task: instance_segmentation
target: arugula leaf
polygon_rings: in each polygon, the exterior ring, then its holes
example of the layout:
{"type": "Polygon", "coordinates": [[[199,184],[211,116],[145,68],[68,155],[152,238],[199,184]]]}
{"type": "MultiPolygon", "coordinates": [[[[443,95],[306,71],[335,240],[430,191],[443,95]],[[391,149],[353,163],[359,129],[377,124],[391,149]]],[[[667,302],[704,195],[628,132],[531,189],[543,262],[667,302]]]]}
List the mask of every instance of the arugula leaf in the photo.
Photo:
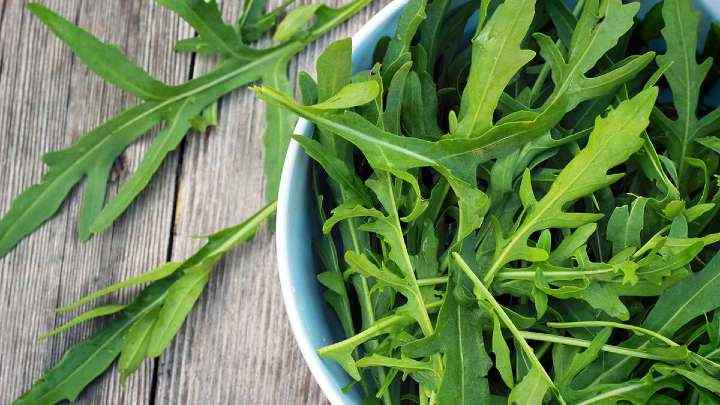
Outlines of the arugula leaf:
{"type": "MultiPolygon", "coordinates": [[[[679,329],[696,317],[720,307],[720,302],[714,293],[720,282],[720,256],[716,255],[701,271],[689,276],[662,294],[643,322],[643,327],[668,337],[672,337],[679,329]]],[[[588,370],[582,383],[591,388],[603,383],[615,383],[625,378],[637,364],[637,360],[629,357],[608,358],[611,365],[603,370],[598,364],[588,370]]],[[[643,349],[650,346],[651,340],[641,337],[634,337],[625,342],[628,347],[643,349]]]]}
{"type": "Polygon", "coordinates": [[[440,403],[473,404],[488,401],[489,389],[486,375],[491,365],[490,360],[485,351],[482,335],[482,319],[479,308],[474,308],[459,301],[456,295],[456,285],[455,276],[451,276],[446,295],[439,313],[435,332],[430,336],[408,343],[402,347],[402,353],[407,356],[414,357],[427,357],[436,353],[444,354],[445,368],[436,398],[440,403]]]}
{"type": "MultiPolygon", "coordinates": [[[[530,371],[514,389],[517,393],[528,390],[532,392],[543,392],[539,395],[533,395],[532,401],[537,401],[538,404],[542,402],[542,398],[546,389],[552,388],[561,404],[565,402],[552,379],[542,365],[533,350],[522,335],[517,327],[502,307],[496,300],[490,291],[484,286],[482,281],[477,277],[458,253],[453,253],[453,258],[461,271],[471,280],[473,287],[473,292],[476,298],[480,302],[486,302],[490,308],[509,330],[522,350],[525,356],[531,362],[531,367],[530,371]]],[[[508,402],[518,402],[512,392],[508,402]]]]}
{"type": "Polygon", "coordinates": [[[642,92],[630,100],[622,103],[605,118],[598,119],[586,147],[566,165],[543,198],[530,207],[519,228],[509,238],[499,235],[494,259],[484,278],[484,283],[490,285],[496,274],[504,265],[514,260],[544,261],[548,259],[547,254],[527,245],[528,237],[535,232],[553,227],[564,228],[575,228],[598,220],[603,215],[587,213],[569,213],[563,211],[571,202],[617,181],[622,175],[606,175],[607,171],[623,162],[633,153],[642,147],[643,141],[640,135],[647,125],[651,107],[657,95],[657,88],[652,88],[642,92]]]}
{"type": "Polygon", "coordinates": [[[667,47],[666,53],[657,57],[659,64],[668,66],[664,74],[670,86],[678,119],[672,120],[658,108],[653,109],[653,122],[663,131],[671,158],[677,167],[679,185],[683,193],[688,193],[688,163],[687,158],[693,156],[695,147],[694,141],[711,134],[720,124],[720,108],[699,119],[697,115],[701,86],[712,65],[712,59],[708,58],[699,65],[696,60],[700,14],[695,11],[691,2],[679,0],[666,0],[662,7],[662,14],[665,25],[662,31],[667,47]]]}
{"type": "MultiPolygon", "coordinates": [[[[56,365],[45,373],[29,390],[16,400],[16,404],[56,403],[64,400],[73,401],[83,389],[108,368],[117,357],[121,357],[120,372],[126,378],[144,358],[159,355],[153,350],[165,346],[174,336],[190,308],[182,306],[181,301],[194,302],[200,291],[191,282],[196,276],[198,268],[211,270],[204,267],[216,262],[238,245],[251,239],[262,224],[275,212],[276,204],[272,203],[241,224],[226,228],[208,237],[207,243],[192,256],[182,263],[176,270],[165,277],[152,282],[128,305],[123,307],[119,315],[94,335],[70,348],[56,365]]],[[[118,306],[114,305],[102,311],[106,314],[117,312],[118,306]]],[[[129,282],[126,286],[135,285],[129,282]]]]}
{"type": "Polygon", "coordinates": [[[503,91],[510,81],[524,65],[534,58],[536,52],[521,49],[521,45],[527,33],[534,16],[535,0],[508,0],[500,5],[487,23],[472,40],[472,62],[468,82],[463,92],[459,114],[458,128],[453,136],[470,137],[483,133],[493,125],[492,118],[503,91]]]}
{"type": "MultiPolygon", "coordinates": [[[[88,179],[79,220],[78,233],[84,239],[107,228],[127,207],[145,187],[167,154],[179,144],[190,126],[189,122],[224,95],[238,88],[262,79],[279,88],[289,88],[286,70],[290,59],[307,45],[363,8],[371,0],[356,0],[338,9],[323,6],[317,9],[315,23],[302,38],[291,40],[272,48],[256,49],[244,45],[233,28],[222,21],[215,1],[193,0],[161,0],[161,4],[177,13],[198,31],[206,47],[223,55],[224,59],[215,70],[178,86],[165,85],[152,78],[119,53],[116,48],[105,44],[45,7],[35,3],[28,6],[34,14],[76,52],[79,58],[103,78],[145,100],[127,109],[98,127],[82,136],[69,148],[47,154],[42,158],[49,168],[39,183],[29,188],[14,200],[9,210],[0,220],[0,258],[6,254],[23,239],[55,214],[74,186],[84,179],[88,179]],[[166,121],[165,130],[159,135],[140,164],[140,169],[107,206],[103,207],[110,167],[125,149],[153,127],[166,121]]],[[[285,150],[289,141],[291,117],[284,112],[270,112],[269,127],[279,131],[268,136],[266,158],[268,185],[267,195],[269,200],[274,200],[285,150]]]]}

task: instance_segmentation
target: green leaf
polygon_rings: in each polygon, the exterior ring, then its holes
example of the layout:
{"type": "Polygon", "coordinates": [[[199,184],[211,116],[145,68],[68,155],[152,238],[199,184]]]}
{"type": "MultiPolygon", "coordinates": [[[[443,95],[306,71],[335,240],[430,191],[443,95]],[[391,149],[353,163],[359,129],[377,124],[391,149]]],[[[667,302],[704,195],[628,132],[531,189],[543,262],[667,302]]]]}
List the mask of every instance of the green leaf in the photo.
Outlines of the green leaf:
{"type": "MultiPolygon", "coordinates": [[[[542,393],[539,397],[534,395],[531,400],[537,402],[529,402],[540,404],[545,393],[549,387],[555,392],[558,399],[562,404],[564,402],[563,398],[549,375],[540,362],[531,346],[527,342],[515,324],[510,318],[503,307],[499,304],[490,291],[487,290],[483,283],[472,271],[467,264],[458,253],[453,253],[453,257],[458,267],[470,280],[472,284],[474,297],[483,305],[487,305],[502,322],[515,338],[515,342],[519,345],[524,355],[530,362],[531,366],[531,370],[513,390],[517,392],[530,392],[539,394],[542,393]]],[[[522,400],[511,393],[509,400],[510,403],[522,400]]]]}
{"type": "Polygon", "coordinates": [[[512,390],[508,399],[508,405],[542,405],[545,396],[550,386],[546,378],[544,378],[543,373],[538,367],[532,367],[529,372],[512,390]]]}
{"type": "MultiPolygon", "coordinates": [[[[266,126],[263,138],[264,154],[264,172],[266,179],[266,201],[276,200],[287,147],[290,141],[296,120],[295,115],[286,110],[267,104],[265,114],[266,126]]],[[[279,58],[263,76],[263,82],[277,89],[287,96],[292,97],[293,89],[288,77],[288,69],[289,59],[279,58]]]]}
{"type": "Polygon", "coordinates": [[[351,83],[344,86],[335,94],[325,99],[321,102],[307,107],[319,110],[333,110],[346,109],[366,104],[372,101],[378,96],[380,90],[377,81],[370,80],[370,81],[351,83]]]}
{"type": "Polygon", "coordinates": [[[507,0],[498,7],[488,22],[472,40],[472,63],[468,83],[464,89],[460,107],[458,128],[454,135],[464,137],[476,136],[483,133],[493,125],[493,115],[504,89],[523,66],[536,56],[533,51],[521,49],[521,45],[527,33],[534,16],[535,0],[507,0]]]}
{"type": "Polygon", "coordinates": [[[106,370],[121,353],[125,344],[127,335],[136,323],[142,320],[150,313],[161,308],[170,288],[185,274],[185,269],[192,268],[198,264],[210,259],[216,260],[239,244],[250,239],[255,233],[258,227],[275,212],[276,204],[274,203],[265,207],[246,221],[238,225],[224,229],[210,236],[207,243],[170,275],[154,282],[140,292],[138,296],[120,312],[119,316],[91,337],[70,348],[56,365],[45,373],[34,385],[15,402],[19,404],[55,403],[65,400],[73,401],[81,391],[106,370]]]}
{"type": "Polygon", "coordinates": [[[698,39],[700,15],[694,8],[691,2],[679,0],[668,0],[663,3],[662,13],[665,27],[661,30],[667,46],[666,53],[657,57],[659,64],[669,65],[664,74],[672,92],[677,119],[673,121],[658,108],[653,111],[654,122],[664,132],[670,156],[677,167],[678,181],[682,192],[688,192],[688,162],[686,158],[694,155],[694,139],[709,135],[713,131],[708,129],[719,124],[715,122],[720,115],[720,108],[700,119],[697,118],[698,103],[702,84],[712,65],[712,59],[708,58],[698,65],[696,58],[698,39]]]}
{"type": "Polygon", "coordinates": [[[409,50],[413,39],[420,25],[426,17],[425,8],[427,3],[426,0],[411,0],[405,7],[397,23],[394,36],[390,41],[388,45],[387,50],[383,58],[381,70],[384,84],[387,84],[394,75],[396,71],[410,59],[410,54],[409,50]]]}
{"type": "Polygon", "coordinates": [[[102,289],[84,296],[72,303],[57,309],[57,312],[61,313],[68,312],[96,299],[110,294],[117,291],[134,286],[159,280],[167,277],[174,273],[182,264],[181,262],[168,262],[148,272],[122,281],[111,285],[102,289]]]}
{"type": "Polygon", "coordinates": [[[647,198],[638,197],[633,202],[628,211],[628,206],[616,207],[609,220],[607,228],[607,239],[613,243],[613,255],[629,247],[639,248],[641,244],[641,234],[644,224],[645,207],[647,202],[647,198]]]}
{"type": "Polygon", "coordinates": [[[348,196],[353,196],[349,199],[370,205],[371,198],[367,188],[355,173],[351,172],[348,167],[347,163],[336,157],[332,151],[318,142],[308,137],[295,135],[293,138],[298,142],[306,153],[321,166],[330,177],[348,196]]]}
{"type": "Polygon", "coordinates": [[[500,322],[497,316],[493,316],[492,350],[495,355],[495,366],[501,376],[504,383],[511,389],[514,387],[514,383],[509,348],[502,334],[500,322]]]}
{"type": "Polygon", "coordinates": [[[489,388],[486,375],[491,366],[491,361],[485,351],[482,333],[482,318],[479,308],[460,303],[455,293],[455,275],[451,275],[447,293],[438,316],[437,326],[434,334],[407,344],[402,347],[403,355],[414,357],[426,357],[438,353],[442,353],[445,361],[445,368],[437,395],[438,403],[460,404],[467,405],[487,402],[489,394],[489,388]]]}
{"type": "MultiPolygon", "coordinates": [[[[299,105],[271,88],[264,87],[254,89],[260,98],[271,104],[280,105],[317,124],[321,130],[335,134],[352,143],[361,149],[374,168],[390,172],[397,176],[406,176],[407,170],[418,167],[432,167],[439,171],[447,180],[460,200],[460,230],[458,240],[462,239],[479,227],[489,202],[486,195],[474,186],[474,164],[468,165],[468,159],[474,159],[471,152],[482,153],[467,144],[484,142],[471,140],[443,140],[436,142],[430,142],[418,139],[402,137],[382,130],[355,113],[348,111],[341,113],[329,113],[321,114],[310,108],[299,105]]],[[[477,147],[482,151],[482,145],[477,147]]]]}
{"type": "Polygon", "coordinates": [[[406,358],[394,358],[373,354],[356,361],[357,366],[361,368],[368,367],[390,367],[401,371],[412,376],[418,383],[422,384],[432,390],[437,390],[439,377],[429,362],[424,362],[406,358]]]}
{"type": "Polygon", "coordinates": [[[290,11],[278,25],[274,34],[273,39],[278,42],[283,42],[289,40],[304,29],[308,24],[310,20],[321,5],[322,4],[309,4],[307,5],[299,6],[290,11]]]}
{"type": "Polygon", "coordinates": [[[152,329],[147,348],[147,356],[152,357],[159,357],[170,343],[180,328],[202,292],[209,279],[212,268],[217,261],[211,259],[202,262],[186,270],[184,275],[172,284],[168,290],[165,300],[152,329]]]}
{"type": "Polygon", "coordinates": [[[623,175],[607,174],[610,169],[622,163],[643,146],[643,140],[640,136],[647,125],[651,108],[657,95],[657,88],[651,88],[622,103],[604,118],[598,118],[587,145],[562,170],[547,193],[530,209],[515,232],[507,238],[501,236],[492,264],[485,276],[484,282],[489,285],[498,271],[510,261],[529,258],[530,249],[527,244],[529,236],[535,232],[553,227],[558,228],[575,228],[598,220],[603,214],[577,213],[569,213],[564,211],[569,204],[579,198],[592,193],[617,181],[623,175]]]}
{"type": "Polygon", "coordinates": [[[37,339],[42,340],[47,338],[64,332],[84,322],[98,317],[110,315],[118,312],[124,309],[125,305],[112,304],[94,308],[79,315],[49,332],[42,335],[37,339]]]}
{"type": "Polygon", "coordinates": [[[695,139],[696,142],[709,149],[714,151],[715,152],[720,154],[720,139],[716,136],[708,136],[710,137],[699,138],[695,139]]]}
{"type": "MultiPolygon", "coordinates": [[[[720,286],[720,255],[716,254],[702,271],[692,274],[664,292],[645,319],[642,326],[647,329],[655,331],[667,337],[671,337],[689,322],[705,313],[720,307],[720,297],[715,293],[720,286]]],[[[599,372],[590,368],[586,374],[592,378],[586,377],[585,384],[589,387],[594,387],[604,383],[613,383],[623,380],[637,364],[637,359],[616,356],[604,360],[610,365],[599,372]]],[[[633,337],[626,342],[626,346],[636,348],[641,350],[650,347],[652,340],[642,337],[633,337]]]]}
{"type": "Polygon", "coordinates": [[[33,14],[61,40],[69,46],[80,60],[91,70],[110,83],[145,100],[165,100],[177,95],[177,90],[153,78],[126,57],[120,50],[118,46],[105,44],[86,31],[78,27],[41,4],[37,3],[30,3],[27,7],[33,14]]]}
{"type": "MultiPolygon", "coordinates": [[[[196,115],[225,94],[264,77],[271,80],[272,85],[282,88],[287,81],[285,74],[288,61],[308,44],[347,19],[368,4],[370,0],[356,0],[336,10],[324,6],[319,9],[315,23],[301,40],[291,41],[281,46],[265,49],[251,49],[238,44],[234,50],[248,56],[227,59],[210,72],[173,88],[172,97],[146,101],[127,109],[93,130],[83,135],[69,148],[49,153],[42,158],[49,168],[39,183],[27,189],[13,201],[8,211],[0,220],[0,258],[6,254],[25,237],[54,215],[72,190],[83,178],[88,177],[80,220],[80,235],[86,237],[88,228],[103,205],[106,185],[110,169],[117,158],[127,147],[160,122],[170,119],[186,101],[191,100],[188,108],[197,108],[196,115]]],[[[219,12],[214,1],[207,3],[202,0],[163,0],[163,4],[175,10],[191,22],[201,33],[205,32],[223,46],[231,46],[234,40],[226,38],[227,30],[219,25],[219,12]]],[[[266,154],[270,162],[268,196],[275,196],[281,165],[290,136],[292,118],[286,113],[277,111],[274,117],[270,114],[268,128],[282,130],[282,134],[273,132],[270,150],[266,154]]],[[[71,24],[39,5],[33,5],[32,9],[43,16],[51,26],[71,32],[71,24]]],[[[60,36],[74,49],[84,53],[86,42],[82,34],[60,36]]],[[[120,66],[126,63],[116,58],[107,63],[120,66]]],[[[157,167],[160,163],[147,161],[147,168],[157,167]]],[[[136,186],[142,184],[139,176],[136,186]]],[[[134,73],[127,76],[142,77],[134,73]]],[[[131,194],[139,192],[136,187],[131,194]]]]}
{"type": "Polygon", "coordinates": [[[131,326],[127,332],[118,361],[118,369],[123,380],[136,371],[139,366],[146,357],[147,350],[150,339],[153,326],[157,320],[159,308],[157,308],[146,314],[131,326]]]}
{"type": "MultiPolygon", "coordinates": [[[[122,215],[142,191],[146,187],[169,153],[176,149],[184,138],[191,125],[189,120],[203,110],[204,106],[196,104],[189,97],[179,106],[177,110],[169,120],[165,129],[159,133],[150,146],[135,172],[120,188],[117,193],[102,209],[97,215],[87,231],[96,234],[100,233],[109,228],[116,219],[122,215]]],[[[85,230],[81,226],[79,232],[83,235],[85,230]]]]}
{"type": "Polygon", "coordinates": [[[408,61],[398,68],[393,75],[387,90],[386,105],[383,115],[383,119],[384,129],[391,133],[400,134],[401,114],[401,109],[404,98],[404,92],[406,85],[406,81],[408,73],[413,63],[408,61]]]}
{"type": "Polygon", "coordinates": [[[414,322],[412,318],[400,314],[396,314],[378,320],[366,329],[347,339],[318,349],[318,354],[322,357],[334,360],[353,378],[359,382],[361,379],[360,374],[352,354],[357,347],[369,340],[382,335],[391,333],[405,326],[410,323],[414,322]]]}
{"type": "Polygon", "coordinates": [[[232,26],[223,22],[217,2],[213,0],[158,0],[159,4],[175,12],[195,29],[205,45],[226,57],[241,60],[250,60],[262,54],[263,51],[247,47],[242,42],[239,35],[232,26]]]}

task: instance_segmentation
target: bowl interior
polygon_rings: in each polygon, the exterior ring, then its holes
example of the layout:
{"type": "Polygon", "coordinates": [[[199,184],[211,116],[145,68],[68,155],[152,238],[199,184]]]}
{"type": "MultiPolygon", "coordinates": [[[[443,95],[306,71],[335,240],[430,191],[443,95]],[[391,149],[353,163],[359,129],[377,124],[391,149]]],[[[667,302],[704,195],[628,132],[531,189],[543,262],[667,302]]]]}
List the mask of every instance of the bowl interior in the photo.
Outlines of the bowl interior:
{"type": "MultiPolygon", "coordinates": [[[[363,402],[357,386],[344,393],[342,389],[352,381],[338,364],[321,358],[316,354],[317,349],[342,339],[342,329],[336,317],[324,301],[321,286],[316,279],[316,267],[314,263],[312,241],[317,232],[310,183],[308,157],[294,140],[289,147],[283,169],[278,199],[277,227],[276,232],[279,274],[284,301],[293,332],[302,353],[315,379],[332,404],[359,404],[363,402]]],[[[371,67],[373,51],[377,42],[381,37],[393,34],[400,13],[409,0],[393,0],[362,27],[353,37],[353,70],[357,72],[371,67]]],[[[706,20],[720,21],[720,0],[695,0],[696,4],[705,12],[706,20]]],[[[313,125],[304,119],[300,119],[295,129],[296,134],[312,136],[313,125]]],[[[643,1],[641,13],[646,12],[657,0],[643,1]]],[[[712,92],[720,105],[720,82],[712,92]]]]}

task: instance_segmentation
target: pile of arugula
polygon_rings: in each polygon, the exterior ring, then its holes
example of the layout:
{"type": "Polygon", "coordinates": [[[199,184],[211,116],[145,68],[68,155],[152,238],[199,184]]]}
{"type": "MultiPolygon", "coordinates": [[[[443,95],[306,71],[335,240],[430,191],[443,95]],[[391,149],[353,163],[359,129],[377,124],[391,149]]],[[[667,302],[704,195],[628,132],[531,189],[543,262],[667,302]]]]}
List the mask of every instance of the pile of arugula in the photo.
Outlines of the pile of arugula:
{"type": "MultiPolygon", "coordinates": [[[[373,402],[435,404],[512,404],[719,403],[720,394],[720,255],[715,255],[720,237],[718,168],[720,160],[720,112],[704,94],[709,73],[719,70],[710,57],[697,61],[700,15],[688,0],[664,0],[642,20],[638,19],[639,4],[612,0],[584,0],[571,11],[562,0],[478,0],[453,9],[449,0],[411,0],[400,20],[396,34],[378,43],[373,69],[351,74],[349,39],[333,43],[316,62],[317,80],[301,75],[302,104],[269,86],[254,89],[262,100],[316,123],[316,138],[295,137],[315,163],[314,184],[322,233],[316,244],[326,299],[339,319],[345,339],[320,349],[319,354],[340,364],[356,382],[351,385],[373,402]],[[467,21],[478,24],[469,47],[464,46],[467,21]]],[[[716,45],[718,29],[714,28],[706,43],[716,45]]]]}

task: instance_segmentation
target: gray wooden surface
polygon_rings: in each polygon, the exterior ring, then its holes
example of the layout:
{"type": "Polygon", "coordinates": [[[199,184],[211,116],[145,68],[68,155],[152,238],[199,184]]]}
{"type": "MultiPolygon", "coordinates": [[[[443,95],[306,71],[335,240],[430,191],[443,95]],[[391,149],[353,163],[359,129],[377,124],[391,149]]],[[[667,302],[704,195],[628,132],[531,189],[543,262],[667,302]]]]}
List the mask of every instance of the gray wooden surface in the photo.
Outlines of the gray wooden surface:
{"type": "MultiPolygon", "coordinates": [[[[222,99],[219,126],[207,133],[190,135],[179,150],[171,155],[142,196],[111,229],[83,244],[75,238],[79,195],[75,193],[56,216],[0,261],[0,404],[8,403],[30,387],[43,371],[55,364],[68,347],[93,333],[103,321],[89,323],[61,336],[37,343],[37,336],[68,320],[72,315],[56,315],[53,309],[91,291],[145,271],[166,261],[185,258],[203,243],[192,236],[206,234],[247,217],[263,204],[262,148],[263,106],[245,89],[222,99]]],[[[82,394],[78,402],[104,404],[166,403],[171,404],[221,404],[232,403],[277,404],[319,403],[326,402],[303,361],[292,336],[282,304],[276,270],[274,237],[264,229],[252,243],[238,249],[221,262],[201,300],[167,353],[156,362],[146,361],[123,387],[114,369],[101,377],[82,394]]],[[[39,156],[48,151],[67,146],[76,137],[135,102],[132,97],[104,83],[85,68],[24,8],[28,1],[4,0],[0,4],[0,212],[4,213],[17,193],[38,181],[44,169],[39,156]]],[[[201,57],[173,53],[173,41],[193,35],[192,29],[171,13],[149,0],[43,0],[43,3],[107,41],[118,44],[135,61],[158,78],[177,84],[208,70],[213,63],[201,57]]],[[[350,35],[389,0],[377,0],[366,10],[303,52],[292,65],[291,75],[299,69],[312,71],[316,56],[330,40],[350,35]]],[[[110,193],[134,170],[151,138],[146,136],[124,154],[115,167],[110,193]]],[[[228,19],[237,15],[242,3],[237,0],[225,0],[223,8],[228,19]]],[[[130,290],[109,299],[127,301],[137,290],[130,290]]]]}

